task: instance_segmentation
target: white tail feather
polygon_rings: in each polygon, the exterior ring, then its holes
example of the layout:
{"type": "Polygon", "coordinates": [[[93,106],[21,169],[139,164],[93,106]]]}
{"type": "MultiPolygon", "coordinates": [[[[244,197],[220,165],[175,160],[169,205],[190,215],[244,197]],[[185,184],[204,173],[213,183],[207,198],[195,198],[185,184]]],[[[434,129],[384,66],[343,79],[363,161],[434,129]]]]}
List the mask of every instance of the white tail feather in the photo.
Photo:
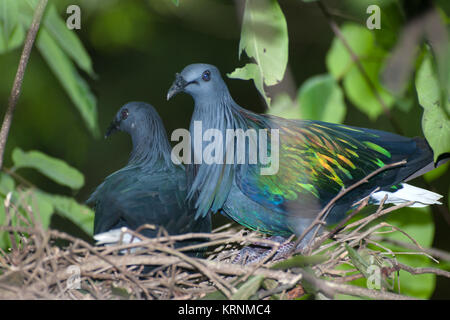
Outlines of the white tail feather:
{"type": "Polygon", "coordinates": [[[385,203],[388,204],[399,204],[411,201],[416,201],[408,207],[425,207],[429,205],[436,204],[443,204],[438,201],[443,196],[436,193],[404,183],[402,183],[402,188],[394,192],[381,191],[374,193],[371,197],[372,203],[379,204],[383,198],[387,195],[388,197],[385,203]]]}
{"type": "Polygon", "coordinates": [[[128,228],[117,228],[119,229],[115,229],[105,232],[94,235],[94,239],[97,241],[96,245],[106,245],[123,244],[127,244],[134,243],[142,241],[136,237],[132,240],[133,236],[130,233],[126,232],[128,228]]]}

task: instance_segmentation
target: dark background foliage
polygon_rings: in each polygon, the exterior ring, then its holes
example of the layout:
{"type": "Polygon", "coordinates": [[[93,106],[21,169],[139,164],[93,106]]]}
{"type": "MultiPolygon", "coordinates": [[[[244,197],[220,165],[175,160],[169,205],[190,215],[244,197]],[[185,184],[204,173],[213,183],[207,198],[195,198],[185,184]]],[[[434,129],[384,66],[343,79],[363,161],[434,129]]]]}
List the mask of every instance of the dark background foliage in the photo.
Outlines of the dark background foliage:
{"type": "MultiPolygon", "coordinates": [[[[244,2],[224,0],[181,0],[178,7],[168,0],[132,0],[122,1],[63,0],[54,2],[61,17],[67,17],[65,10],[69,4],[78,4],[82,9],[81,29],[75,31],[91,57],[96,76],[92,77],[80,70],[97,99],[98,124],[101,134],[94,138],[58,80],[48,67],[38,50],[33,51],[25,77],[22,94],[17,107],[5,154],[5,168],[12,167],[11,152],[17,146],[24,150],[38,150],[50,156],[62,159],[84,174],[85,184],[78,192],[60,185],[31,169],[20,169],[20,174],[32,183],[52,193],[73,196],[80,202],[84,202],[97,185],[109,174],[126,164],[131,147],[129,136],[120,133],[105,141],[102,135],[120,106],[129,101],[145,101],[151,103],[161,115],[169,135],[175,128],[188,128],[193,106],[192,99],[186,95],[181,95],[167,103],[166,94],[176,73],[189,64],[196,62],[210,63],[219,67],[235,100],[242,106],[261,113],[267,111],[266,104],[252,82],[226,78],[227,74],[250,59],[244,56],[239,59],[238,51],[244,2]]],[[[292,100],[296,99],[298,89],[304,81],[315,75],[327,73],[326,56],[335,37],[318,5],[297,0],[280,0],[279,3],[287,21],[289,40],[289,60],[285,79],[278,85],[271,88],[269,93],[273,96],[280,92],[287,92],[292,100]]],[[[416,99],[409,108],[392,108],[392,116],[407,136],[423,136],[421,122],[423,110],[416,99]]],[[[20,56],[20,48],[0,55],[0,106],[5,109],[20,56]]],[[[391,131],[396,131],[391,122],[384,114],[372,120],[346,98],[347,113],[342,123],[391,131]]],[[[368,16],[365,11],[366,1],[326,1],[326,5],[339,13],[335,18],[339,23],[353,19],[362,24],[368,16]]],[[[450,244],[448,234],[450,222],[448,210],[434,206],[432,210],[435,227],[434,247],[450,251],[450,244]]],[[[444,195],[444,207],[448,206],[449,171],[432,182],[434,189],[444,195]]],[[[450,296],[449,278],[436,283],[435,297],[450,296]]],[[[68,221],[60,217],[51,222],[60,227],[76,231],[76,227],[67,225],[68,221]]],[[[213,224],[217,226],[225,222],[225,218],[215,215],[213,224]]],[[[421,187],[428,187],[422,178],[413,183],[421,187]]],[[[398,39],[398,34],[392,33],[393,45],[398,39]]],[[[445,0],[440,3],[445,11],[445,0]]]]}

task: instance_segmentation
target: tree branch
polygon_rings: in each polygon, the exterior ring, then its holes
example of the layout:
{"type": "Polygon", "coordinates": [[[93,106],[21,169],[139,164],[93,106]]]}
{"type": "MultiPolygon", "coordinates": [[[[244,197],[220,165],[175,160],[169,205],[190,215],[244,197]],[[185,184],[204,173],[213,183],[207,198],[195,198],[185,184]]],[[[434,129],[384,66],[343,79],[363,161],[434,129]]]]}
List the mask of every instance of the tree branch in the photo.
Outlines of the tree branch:
{"type": "Polygon", "coordinates": [[[377,290],[372,290],[360,287],[344,284],[323,280],[318,278],[307,272],[303,270],[299,272],[302,274],[304,280],[312,285],[314,288],[328,296],[333,296],[337,294],[343,294],[355,296],[363,296],[369,298],[381,300],[417,300],[411,297],[388,292],[385,292],[377,290]]]}
{"type": "MultiPolygon", "coordinates": [[[[360,180],[347,188],[343,188],[319,213],[315,220],[308,226],[298,238],[290,252],[293,253],[295,252],[297,247],[300,243],[305,237],[315,226],[322,225],[326,222],[324,221],[328,213],[337,201],[349,192],[362,184],[367,183],[369,179],[375,176],[381,172],[391,168],[405,164],[407,160],[403,160],[398,162],[389,164],[379,168],[366,176],[366,177],[360,180]]],[[[311,238],[314,239],[314,237],[311,238]]]]}
{"type": "Polygon", "coordinates": [[[25,72],[31,52],[40,24],[44,12],[47,4],[48,0],[40,0],[36,7],[31,25],[28,31],[25,41],[18,68],[13,85],[9,99],[7,111],[6,111],[2,126],[0,130],[0,168],[2,168],[5,148],[14,113],[20,94],[25,72]]]}

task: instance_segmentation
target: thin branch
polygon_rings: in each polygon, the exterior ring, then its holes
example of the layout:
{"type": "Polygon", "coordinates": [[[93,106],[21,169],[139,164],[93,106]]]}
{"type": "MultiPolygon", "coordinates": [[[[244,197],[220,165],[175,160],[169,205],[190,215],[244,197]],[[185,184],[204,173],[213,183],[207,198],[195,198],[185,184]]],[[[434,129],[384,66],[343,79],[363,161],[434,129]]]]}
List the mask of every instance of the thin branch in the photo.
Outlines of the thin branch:
{"type": "Polygon", "coordinates": [[[399,269],[404,270],[414,275],[423,274],[434,274],[445,277],[450,278],[450,272],[445,270],[443,270],[436,268],[431,267],[417,268],[411,267],[401,263],[396,262],[394,266],[394,271],[401,270],[399,269]]]}
{"type": "Polygon", "coordinates": [[[328,281],[320,279],[316,277],[309,273],[302,270],[301,273],[305,281],[311,284],[314,288],[328,296],[334,297],[337,294],[343,294],[355,296],[362,296],[374,299],[385,300],[416,300],[416,299],[406,296],[393,293],[376,290],[372,290],[360,287],[328,281]]]}
{"type": "Polygon", "coordinates": [[[403,160],[395,163],[389,164],[379,168],[357,182],[347,188],[343,188],[332,200],[328,202],[326,206],[321,210],[316,218],[303,232],[300,236],[296,241],[295,244],[291,250],[291,253],[295,252],[296,248],[305,237],[315,226],[320,225],[318,224],[322,225],[326,222],[323,221],[328,213],[337,201],[349,192],[361,185],[368,182],[371,178],[375,176],[381,172],[391,168],[405,164],[407,160],[403,160]]]}
{"type": "Polygon", "coordinates": [[[9,99],[7,111],[6,111],[2,126],[0,130],[0,169],[3,165],[3,160],[6,143],[11,125],[14,113],[20,94],[25,72],[37,33],[39,29],[40,23],[47,4],[48,0],[40,0],[36,7],[31,25],[26,37],[18,68],[13,85],[9,99]]]}
{"type": "MultiPolygon", "coordinates": [[[[413,244],[398,240],[395,239],[378,236],[372,236],[372,239],[376,241],[381,241],[393,244],[408,249],[415,249],[415,250],[419,249],[415,244],[413,244]]],[[[450,253],[439,249],[433,248],[420,248],[420,250],[436,258],[446,261],[450,261],[450,253]]]]}

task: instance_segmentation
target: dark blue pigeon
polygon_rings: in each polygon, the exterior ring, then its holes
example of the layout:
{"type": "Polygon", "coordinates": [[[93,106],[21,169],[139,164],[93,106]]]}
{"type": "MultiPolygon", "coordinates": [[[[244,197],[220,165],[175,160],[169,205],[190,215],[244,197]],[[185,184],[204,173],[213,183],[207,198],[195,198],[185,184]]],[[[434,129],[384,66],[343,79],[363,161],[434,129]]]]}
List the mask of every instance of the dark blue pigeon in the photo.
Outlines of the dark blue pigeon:
{"type": "MultiPolygon", "coordinates": [[[[387,195],[387,203],[400,203],[416,201],[412,206],[424,206],[438,203],[440,195],[403,183],[434,168],[432,150],[423,138],[409,138],[386,132],[318,121],[286,119],[265,114],[256,114],[239,106],[233,99],[217,67],[206,64],[193,64],[186,67],[176,78],[167,95],[168,99],[181,91],[193,96],[195,107],[190,126],[193,153],[197,161],[188,165],[189,198],[194,200],[198,216],[218,211],[248,228],[278,237],[287,237],[293,234],[300,236],[329,202],[344,188],[351,186],[379,168],[404,160],[406,164],[383,171],[338,200],[329,212],[326,222],[332,224],[342,220],[355,203],[378,189],[370,198],[371,203],[377,204],[387,195]],[[228,135],[239,131],[247,133],[253,130],[256,148],[252,152],[247,148],[239,154],[237,139],[225,140],[228,135]],[[223,143],[210,154],[209,163],[200,161],[214,140],[221,138],[223,143]],[[251,162],[251,156],[260,155],[261,150],[271,157],[270,162],[251,162]],[[271,167],[275,168],[271,174],[262,171],[271,167]],[[237,156],[245,159],[239,163],[237,156]],[[213,130],[205,137],[206,130],[213,130]],[[201,147],[196,152],[196,145],[201,147]]],[[[310,240],[313,234],[313,229],[300,244],[300,249],[310,240]]],[[[249,147],[252,135],[248,134],[245,138],[249,147]]]]}
{"type": "MultiPolygon", "coordinates": [[[[118,241],[121,235],[121,228],[126,227],[135,230],[145,224],[155,225],[155,229],[143,229],[139,232],[149,238],[155,237],[161,232],[160,228],[164,228],[170,235],[175,235],[189,233],[208,233],[212,230],[209,213],[195,220],[195,211],[191,209],[186,201],[187,189],[185,168],[181,165],[173,164],[171,157],[171,148],[161,119],[156,111],[151,105],[141,102],[130,102],[121,107],[106,133],[106,137],[116,131],[124,131],[131,135],[133,148],[127,165],[123,168],[111,174],[97,188],[87,201],[94,205],[95,212],[94,229],[94,238],[101,243],[113,243],[118,241]]],[[[186,241],[182,243],[177,243],[176,247],[192,244],[198,242],[186,241]]],[[[121,239],[126,242],[132,239],[128,237],[121,239]]]]}

